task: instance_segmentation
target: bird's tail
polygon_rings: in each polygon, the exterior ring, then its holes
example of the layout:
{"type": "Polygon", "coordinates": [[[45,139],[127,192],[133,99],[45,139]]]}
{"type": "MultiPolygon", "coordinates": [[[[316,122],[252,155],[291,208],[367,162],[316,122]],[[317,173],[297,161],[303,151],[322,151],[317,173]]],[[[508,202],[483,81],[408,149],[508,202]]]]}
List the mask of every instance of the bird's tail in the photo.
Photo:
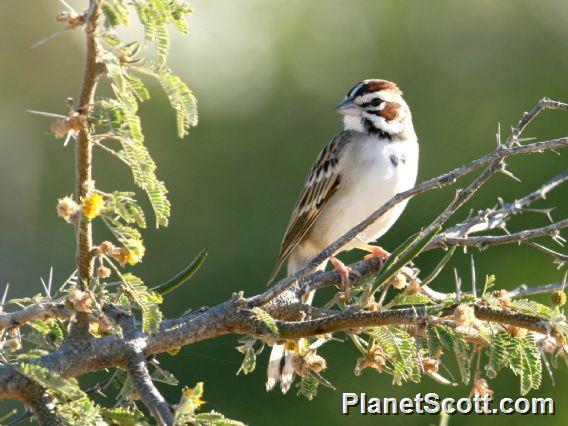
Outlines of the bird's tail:
{"type": "MultiPolygon", "coordinates": [[[[294,379],[294,370],[292,361],[294,353],[293,350],[287,349],[285,345],[273,345],[268,365],[266,388],[269,391],[273,390],[276,384],[280,382],[280,388],[282,393],[286,393],[290,388],[294,379]]],[[[287,274],[289,275],[297,271],[308,262],[311,258],[303,259],[299,259],[294,252],[288,261],[287,274]]],[[[307,294],[302,302],[307,304],[311,304],[314,296],[314,290],[307,294]]],[[[324,270],[327,264],[327,260],[316,269],[320,270],[324,270]]]]}

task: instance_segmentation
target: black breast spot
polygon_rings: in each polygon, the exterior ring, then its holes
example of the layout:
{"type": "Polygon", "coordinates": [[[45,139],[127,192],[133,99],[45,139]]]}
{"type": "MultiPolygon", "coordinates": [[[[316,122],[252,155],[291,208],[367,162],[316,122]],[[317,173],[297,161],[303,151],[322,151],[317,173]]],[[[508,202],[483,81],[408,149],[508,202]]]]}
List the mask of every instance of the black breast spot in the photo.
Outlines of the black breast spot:
{"type": "Polygon", "coordinates": [[[394,154],[390,156],[390,160],[394,167],[396,167],[400,164],[405,164],[406,162],[406,158],[404,154],[402,154],[398,156],[394,154]]]}
{"type": "Polygon", "coordinates": [[[397,167],[399,164],[399,158],[395,155],[391,155],[390,158],[390,160],[394,167],[397,167]]]}

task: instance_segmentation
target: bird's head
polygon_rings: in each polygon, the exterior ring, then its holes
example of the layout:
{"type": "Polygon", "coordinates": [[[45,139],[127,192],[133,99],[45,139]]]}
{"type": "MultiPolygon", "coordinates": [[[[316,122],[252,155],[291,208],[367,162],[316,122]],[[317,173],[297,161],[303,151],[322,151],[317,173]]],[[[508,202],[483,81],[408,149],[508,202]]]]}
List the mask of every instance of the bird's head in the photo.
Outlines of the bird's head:
{"type": "Polygon", "coordinates": [[[344,116],[344,129],[368,133],[391,139],[402,139],[414,135],[411,114],[408,106],[402,97],[402,93],[395,83],[379,79],[368,79],[360,82],[349,91],[344,99],[337,107],[337,111],[344,116]]]}

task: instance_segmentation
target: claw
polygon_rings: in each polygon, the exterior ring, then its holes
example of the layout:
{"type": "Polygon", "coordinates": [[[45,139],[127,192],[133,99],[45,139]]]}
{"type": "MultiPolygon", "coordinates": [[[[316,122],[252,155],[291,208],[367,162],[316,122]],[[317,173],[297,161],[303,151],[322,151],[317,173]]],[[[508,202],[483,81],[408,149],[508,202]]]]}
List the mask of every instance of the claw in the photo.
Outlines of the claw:
{"type": "Polygon", "coordinates": [[[352,274],[356,276],[361,276],[358,272],[347,266],[341,261],[335,257],[331,256],[330,259],[331,262],[340,275],[342,285],[344,290],[345,296],[347,303],[349,303],[350,297],[349,292],[350,284],[349,275],[352,274]]]}
{"type": "Polygon", "coordinates": [[[371,252],[370,253],[370,254],[364,256],[365,261],[366,260],[370,260],[376,258],[378,258],[384,261],[390,257],[390,253],[382,248],[378,246],[368,245],[366,249],[371,252]]]}

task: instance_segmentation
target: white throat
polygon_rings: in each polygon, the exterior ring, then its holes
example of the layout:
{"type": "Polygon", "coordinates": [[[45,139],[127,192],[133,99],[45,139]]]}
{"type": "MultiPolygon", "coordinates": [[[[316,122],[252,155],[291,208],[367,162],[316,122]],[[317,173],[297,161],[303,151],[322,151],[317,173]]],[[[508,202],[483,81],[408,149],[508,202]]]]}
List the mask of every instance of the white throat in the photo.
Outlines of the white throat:
{"type": "Polygon", "coordinates": [[[362,123],[361,117],[358,115],[347,115],[343,116],[344,130],[350,130],[360,132],[365,132],[365,130],[362,123]]]}

